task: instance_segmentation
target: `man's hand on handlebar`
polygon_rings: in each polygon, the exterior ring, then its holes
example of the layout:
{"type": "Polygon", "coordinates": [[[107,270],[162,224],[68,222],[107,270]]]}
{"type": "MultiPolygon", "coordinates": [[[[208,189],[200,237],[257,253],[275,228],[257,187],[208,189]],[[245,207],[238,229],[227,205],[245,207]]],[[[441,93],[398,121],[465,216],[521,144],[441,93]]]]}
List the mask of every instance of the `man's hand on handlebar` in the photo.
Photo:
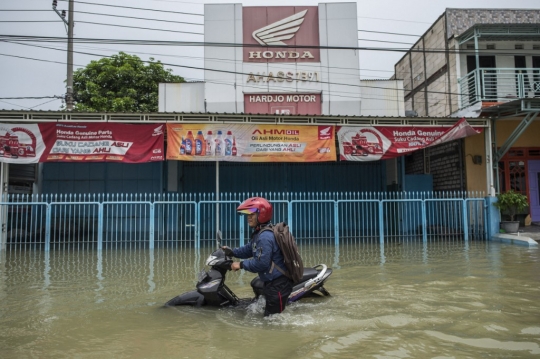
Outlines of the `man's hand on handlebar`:
{"type": "Polygon", "coordinates": [[[224,252],[226,256],[230,257],[234,257],[234,255],[233,251],[230,247],[226,246],[222,246],[221,248],[224,252]]]}
{"type": "Polygon", "coordinates": [[[241,269],[240,264],[240,262],[232,262],[231,267],[231,271],[236,271],[241,269]]]}

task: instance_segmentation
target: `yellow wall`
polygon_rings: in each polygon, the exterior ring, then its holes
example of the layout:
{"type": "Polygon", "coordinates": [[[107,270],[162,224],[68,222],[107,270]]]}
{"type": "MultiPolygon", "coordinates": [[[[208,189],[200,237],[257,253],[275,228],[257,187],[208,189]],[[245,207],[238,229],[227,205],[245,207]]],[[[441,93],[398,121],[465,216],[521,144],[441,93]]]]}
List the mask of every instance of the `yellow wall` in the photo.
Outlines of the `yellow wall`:
{"type": "Polygon", "coordinates": [[[484,138],[485,138],[484,132],[480,134],[465,138],[464,144],[465,164],[467,191],[482,191],[486,196],[488,192],[486,184],[486,167],[485,144],[484,138]],[[481,155],[482,159],[482,165],[473,164],[472,157],[476,155],[481,155]]]}
{"type": "MultiPolygon", "coordinates": [[[[518,139],[513,145],[512,147],[540,147],[540,119],[537,118],[525,131],[518,139]]],[[[518,125],[522,121],[518,120],[495,120],[495,126],[497,146],[500,147],[506,140],[518,125]]]]}
{"type": "MultiPolygon", "coordinates": [[[[465,163],[467,191],[482,191],[488,193],[486,186],[486,163],[484,133],[466,138],[464,142],[465,163]],[[477,165],[473,164],[472,155],[482,155],[482,165],[477,165]]],[[[534,121],[517,140],[512,147],[540,147],[540,119],[534,121]]],[[[520,119],[517,120],[495,120],[495,128],[497,147],[502,146],[521,121],[520,119]]]]}

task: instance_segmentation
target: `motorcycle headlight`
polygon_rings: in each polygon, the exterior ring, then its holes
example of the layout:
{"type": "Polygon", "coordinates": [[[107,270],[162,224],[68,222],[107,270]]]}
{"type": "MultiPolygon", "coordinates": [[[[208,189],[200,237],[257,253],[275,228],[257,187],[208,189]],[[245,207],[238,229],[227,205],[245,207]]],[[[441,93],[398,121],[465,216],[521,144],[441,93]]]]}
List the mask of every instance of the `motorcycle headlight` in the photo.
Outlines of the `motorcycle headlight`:
{"type": "Polygon", "coordinates": [[[201,289],[207,289],[220,284],[221,279],[217,279],[201,285],[200,284],[198,288],[201,289]]]}
{"type": "Polygon", "coordinates": [[[206,262],[206,265],[211,266],[216,264],[220,258],[210,255],[212,256],[209,256],[206,262]]]}

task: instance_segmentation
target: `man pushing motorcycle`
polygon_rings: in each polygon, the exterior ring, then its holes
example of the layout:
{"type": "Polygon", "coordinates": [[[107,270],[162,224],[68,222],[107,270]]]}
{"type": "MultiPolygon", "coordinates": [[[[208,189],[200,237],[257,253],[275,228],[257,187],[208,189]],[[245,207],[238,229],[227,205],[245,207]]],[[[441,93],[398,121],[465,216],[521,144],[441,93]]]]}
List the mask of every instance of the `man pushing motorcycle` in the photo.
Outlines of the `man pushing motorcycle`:
{"type": "Polygon", "coordinates": [[[231,266],[231,270],[236,271],[242,269],[258,274],[260,279],[264,282],[264,294],[266,301],[264,316],[280,313],[284,310],[289,296],[292,292],[293,284],[291,280],[279,270],[275,267],[285,268],[284,257],[282,252],[278,245],[272,230],[264,230],[266,226],[270,225],[273,211],[272,206],[265,198],[259,197],[253,197],[246,200],[237,208],[237,213],[247,215],[248,224],[253,230],[250,241],[245,245],[241,247],[232,249],[228,247],[222,247],[227,256],[240,258],[245,260],[238,262],[233,262],[231,266]]]}

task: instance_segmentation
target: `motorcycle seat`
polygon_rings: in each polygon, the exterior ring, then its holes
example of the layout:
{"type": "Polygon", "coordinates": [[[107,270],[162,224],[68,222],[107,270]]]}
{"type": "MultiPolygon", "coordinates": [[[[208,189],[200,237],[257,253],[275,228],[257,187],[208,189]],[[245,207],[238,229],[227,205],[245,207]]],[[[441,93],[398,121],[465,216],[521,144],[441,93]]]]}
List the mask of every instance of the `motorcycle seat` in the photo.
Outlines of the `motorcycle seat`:
{"type": "Polygon", "coordinates": [[[304,268],[303,276],[301,282],[304,282],[310,279],[314,278],[318,275],[319,271],[313,268],[311,268],[307,267],[309,268],[304,268]]]}
{"type": "MultiPolygon", "coordinates": [[[[304,282],[310,279],[314,278],[318,275],[319,271],[313,268],[304,268],[303,276],[301,282],[304,282]]],[[[264,284],[262,280],[257,276],[251,281],[251,286],[256,290],[262,291],[264,287],[264,284]]]]}

